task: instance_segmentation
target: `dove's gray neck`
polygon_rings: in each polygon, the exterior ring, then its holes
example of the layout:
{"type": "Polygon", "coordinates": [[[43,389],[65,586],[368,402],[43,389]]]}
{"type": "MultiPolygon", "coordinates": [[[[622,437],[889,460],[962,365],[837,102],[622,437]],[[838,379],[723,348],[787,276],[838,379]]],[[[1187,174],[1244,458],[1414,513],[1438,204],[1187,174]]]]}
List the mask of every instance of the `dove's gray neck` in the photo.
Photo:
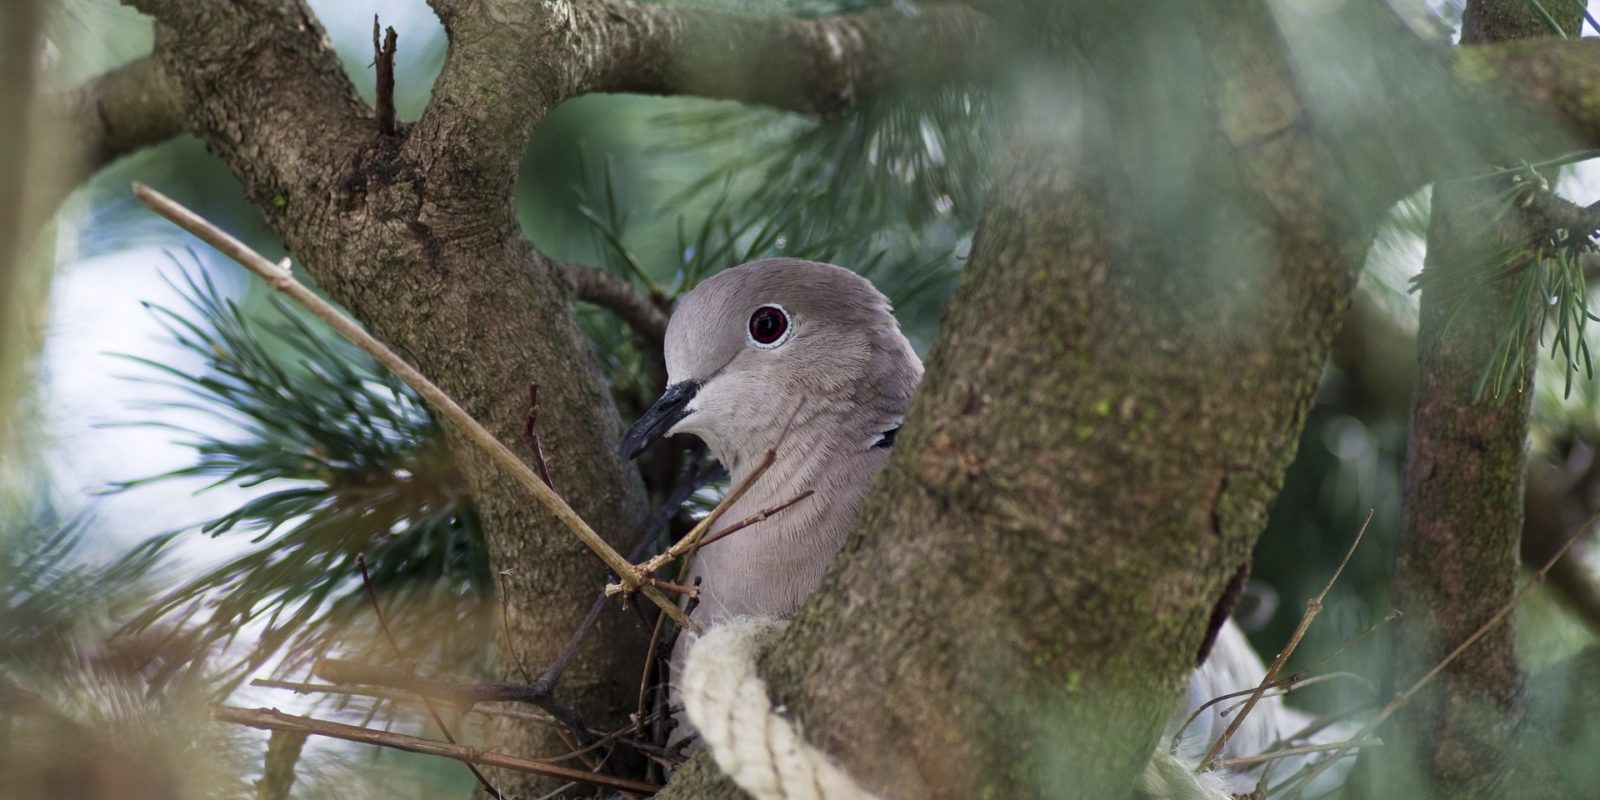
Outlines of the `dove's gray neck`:
{"type": "Polygon", "coordinates": [[[796,415],[781,443],[782,421],[740,440],[744,447],[725,451],[712,449],[730,470],[730,486],[738,486],[756,469],[769,447],[777,444],[774,462],[707,532],[711,537],[747,518],[780,505],[809,490],[812,495],[696,552],[689,576],[703,578],[695,619],[703,625],[742,615],[789,616],[815,590],[843,542],[875,476],[893,451],[883,435],[899,426],[894,413],[870,414],[809,399],[796,415]]]}

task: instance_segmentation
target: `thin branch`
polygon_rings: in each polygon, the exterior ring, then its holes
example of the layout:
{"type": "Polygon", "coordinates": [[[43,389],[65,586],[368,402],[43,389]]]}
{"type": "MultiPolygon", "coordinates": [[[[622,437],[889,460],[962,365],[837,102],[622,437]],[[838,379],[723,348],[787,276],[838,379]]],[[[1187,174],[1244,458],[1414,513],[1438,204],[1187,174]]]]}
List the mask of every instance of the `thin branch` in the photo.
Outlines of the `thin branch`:
{"type": "Polygon", "coordinates": [[[1226,769],[1240,767],[1247,767],[1287,757],[1331,751],[1338,751],[1339,755],[1335,755],[1331,760],[1335,760],[1349,749],[1377,747],[1383,745],[1383,741],[1376,737],[1335,743],[1307,745],[1280,749],[1253,756],[1219,760],[1216,764],[1217,769],[1226,769]]]}
{"type": "Polygon", "coordinates": [[[564,767],[535,760],[444,742],[283,713],[274,709],[250,709],[227,706],[213,706],[212,716],[214,720],[268,730],[286,730],[454,759],[472,764],[511,770],[649,796],[660,789],[658,785],[564,767]]]}
{"type": "MultiPolygon", "coordinates": [[[[795,420],[805,404],[803,397],[790,416],[774,444],[765,451],[762,457],[742,480],[730,490],[712,511],[703,518],[681,539],[672,545],[664,552],[635,567],[641,576],[651,576],[667,564],[698,549],[700,540],[725,512],[747,493],[775,461],[778,448],[784,443],[795,420]]],[[[630,591],[625,584],[608,584],[605,590],[607,596],[630,591]]]]}
{"type": "Polygon", "coordinates": [[[672,601],[652,586],[641,585],[642,574],[597,534],[517,456],[426,377],[339,310],[307,289],[284,267],[272,263],[251,248],[164,195],[142,184],[135,184],[134,193],[157,212],[257,274],[272,287],[290,297],[348,339],[411,387],[432,407],[498,463],[617,574],[623,587],[640,592],[682,627],[699,632],[699,626],[687,619],[672,601]]]}
{"type": "Polygon", "coordinates": [[[867,98],[901,88],[934,86],[979,77],[986,64],[992,25],[988,17],[965,5],[953,3],[928,4],[910,13],[894,7],[819,19],[751,16],[712,10],[635,3],[628,0],[607,0],[580,6],[577,21],[583,40],[597,43],[600,51],[578,88],[583,92],[619,92],[729,99],[828,117],[843,111],[867,98]]]}
{"type": "Polygon", "coordinates": [[[1374,512],[1370,511],[1341,562],[1319,594],[1307,602],[1307,609],[1285,648],[1279,652],[1254,692],[1246,702],[1243,708],[1211,746],[1200,763],[1199,770],[1204,771],[1215,767],[1215,761],[1230,738],[1234,735],[1265,692],[1273,683],[1289,658],[1297,648],[1314,619],[1320,614],[1325,599],[1349,563],[1372,521],[1374,512]]]}
{"type": "Polygon", "coordinates": [[[641,675],[637,709],[634,716],[635,720],[644,720],[649,685],[655,662],[664,623],[666,618],[659,615],[654,625],[641,675]]]}
{"type": "Polygon", "coordinates": [[[548,470],[537,426],[539,414],[539,383],[529,382],[529,407],[524,423],[523,434],[524,442],[534,459],[538,475],[551,490],[556,491],[548,470]]]}
{"type": "Polygon", "coordinates": [[[481,702],[511,702],[542,706],[545,693],[537,684],[507,683],[476,683],[421,676],[408,670],[385,665],[369,664],[345,659],[325,658],[314,662],[312,674],[335,684],[378,686],[410,692],[418,696],[442,700],[461,708],[470,708],[481,702]]]}
{"type": "MultiPolygon", "coordinates": [[[[408,673],[412,671],[409,660],[404,654],[386,619],[369,574],[364,555],[357,553],[356,564],[360,572],[365,592],[381,630],[395,658],[408,673]]],[[[426,695],[419,695],[429,715],[447,742],[454,745],[457,741],[434,704],[426,695]]],[[[503,797],[499,791],[478,768],[469,762],[466,766],[474,777],[490,796],[498,800],[503,797]]]]}
{"type": "Polygon", "coordinates": [[[763,521],[780,512],[800,502],[809,498],[814,494],[814,490],[807,489],[789,499],[755,513],[704,539],[696,544],[687,553],[692,554],[732,534],[763,521]]]}
{"type": "Polygon", "coordinates": [[[499,593],[501,605],[500,612],[501,632],[506,644],[506,648],[512,659],[514,665],[524,680],[531,683],[533,679],[520,652],[515,646],[509,624],[509,609],[507,600],[509,592],[508,584],[506,579],[510,571],[504,570],[499,573],[499,593]]]}
{"type": "MultiPolygon", "coordinates": [[[[317,683],[263,679],[254,679],[249,684],[254,687],[289,691],[300,695],[323,694],[371,698],[399,704],[421,704],[421,699],[416,693],[377,687],[367,687],[328,683],[317,683]]],[[[511,708],[502,708],[456,705],[451,699],[441,698],[463,713],[469,713],[492,717],[504,717],[530,721],[546,726],[563,727],[559,721],[548,715],[511,708]]]]}
{"type": "Polygon", "coordinates": [[[154,57],[144,57],[102,74],[71,90],[46,100],[46,114],[76,135],[79,164],[75,165],[86,176],[123,156],[178,136],[186,129],[180,89],[154,57]]]}
{"type": "Polygon", "coordinates": [[[668,317],[661,307],[660,301],[645,294],[627,282],[603,270],[557,262],[551,259],[550,263],[572,289],[576,299],[596,305],[614,313],[646,343],[658,350],[664,340],[668,317]]]}
{"type": "Polygon", "coordinates": [[[1581,206],[1556,194],[1540,177],[1536,184],[1531,182],[1526,191],[1518,198],[1517,205],[1544,222],[1546,227],[1565,229],[1580,236],[1591,237],[1600,229],[1600,209],[1595,206],[1581,206]]]}
{"type": "MultiPolygon", "coordinates": [[[[1353,741],[1367,737],[1396,713],[1407,705],[1415,695],[1465,652],[1500,624],[1543,579],[1600,517],[1598,513],[1582,523],[1555,554],[1535,573],[1523,585],[1495,614],[1413,684],[1397,695],[1371,720],[1352,737],[1353,741]]],[[[1290,800],[1299,796],[1312,781],[1328,769],[1332,762],[1337,760],[1341,751],[1336,751],[1333,756],[1303,776],[1282,800],[1290,800]]]]}

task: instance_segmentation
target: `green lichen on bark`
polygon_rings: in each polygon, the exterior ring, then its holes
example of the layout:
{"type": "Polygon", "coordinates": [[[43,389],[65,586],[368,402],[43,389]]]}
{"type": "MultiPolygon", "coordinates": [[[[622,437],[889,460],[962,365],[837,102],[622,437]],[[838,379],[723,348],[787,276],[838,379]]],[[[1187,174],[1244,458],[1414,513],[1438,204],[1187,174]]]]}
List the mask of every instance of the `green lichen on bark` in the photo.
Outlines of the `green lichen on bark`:
{"type": "MultiPolygon", "coordinates": [[[[1122,796],[1142,769],[1228,582],[1247,557],[1290,458],[1358,262],[1360,233],[1325,196],[1321,151],[1296,133],[1271,130],[1230,143],[1201,131],[1192,174],[1164,175],[1174,185],[1205,178],[1206,191],[1183,201],[1154,197],[1155,175],[1115,137],[1123,109],[1094,107],[1110,119],[1062,132],[1061,120],[1020,117],[1007,168],[990,200],[964,279],[944,321],[924,385],[887,466],[828,580],[762,665],[774,695],[858,781],[887,797],[1122,796]],[[1193,240],[1159,227],[1176,220],[1206,234],[1193,240]],[[1164,201],[1172,215],[1154,219],[1140,210],[1164,201]]],[[[1207,101],[1227,80],[1281,82],[1284,75],[1207,60],[1185,65],[1207,101]]],[[[676,778],[662,797],[729,798],[738,793],[697,771],[676,778]]],[[[1272,47],[1259,17],[1229,38],[1241,47],[1272,47]]]]}
{"type": "MultiPolygon", "coordinates": [[[[1506,346],[1507,327],[1532,315],[1516,280],[1444,280],[1453,276],[1496,270],[1532,233],[1523,217],[1494,195],[1497,186],[1483,180],[1435,185],[1425,274],[1444,277],[1422,283],[1418,366],[1406,469],[1402,532],[1395,560],[1393,604],[1408,616],[1397,632],[1392,680],[1399,686],[1409,685],[1497,613],[1516,590],[1534,354],[1534,330],[1510,331],[1511,350],[1519,356],[1510,375],[1485,376],[1506,346]],[[1510,396],[1497,396],[1484,385],[1503,386],[1510,396]]],[[[1521,677],[1511,624],[1493,630],[1442,673],[1402,716],[1387,763],[1395,767],[1392,781],[1426,779],[1412,791],[1450,796],[1481,796],[1499,783],[1506,769],[1509,735],[1519,721],[1521,677]],[[1415,757],[1425,766],[1421,774],[1400,762],[1415,757]]],[[[1551,18],[1529,4],[1507,0],[1471,0],[1464,15],[1463,44],[1478,44],[1550,35],[1552,24],[1575,31],[1582,17],[1572,6],[1559,6],[1551,18]]],[[[1520,269],[1536,269],[1533,253],[1512,255],[1520,269]]]]}

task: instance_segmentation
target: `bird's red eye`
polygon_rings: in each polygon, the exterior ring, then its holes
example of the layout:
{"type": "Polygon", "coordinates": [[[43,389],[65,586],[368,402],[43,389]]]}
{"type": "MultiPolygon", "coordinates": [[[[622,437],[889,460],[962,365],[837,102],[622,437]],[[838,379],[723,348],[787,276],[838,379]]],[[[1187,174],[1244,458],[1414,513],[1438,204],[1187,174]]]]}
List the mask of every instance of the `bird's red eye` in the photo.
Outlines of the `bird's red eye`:
{"type": "Polygon", "coordinates": [[[771,305],[760,306],[753,312],[748,323],[748,330],[751,341],[758,346],[768,347],[775,346],[784,338],[789,326],[789,320],[782,308],[771,305]]]}

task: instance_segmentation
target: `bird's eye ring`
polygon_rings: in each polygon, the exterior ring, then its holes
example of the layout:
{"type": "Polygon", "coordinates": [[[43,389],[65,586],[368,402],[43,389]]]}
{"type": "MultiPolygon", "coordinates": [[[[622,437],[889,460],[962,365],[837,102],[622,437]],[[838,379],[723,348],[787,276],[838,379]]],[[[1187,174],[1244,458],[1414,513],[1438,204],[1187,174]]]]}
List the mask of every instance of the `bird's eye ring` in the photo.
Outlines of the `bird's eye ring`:
{"type": "Polygon", "coordinates": [[[767,304],[759,307],[751,314],[747,327],[749,343],[759,348],[766,349],[774,348],[785,342],[790,330],[790,321],[787,313],[782,307],[774,304],[767,304]]]}

